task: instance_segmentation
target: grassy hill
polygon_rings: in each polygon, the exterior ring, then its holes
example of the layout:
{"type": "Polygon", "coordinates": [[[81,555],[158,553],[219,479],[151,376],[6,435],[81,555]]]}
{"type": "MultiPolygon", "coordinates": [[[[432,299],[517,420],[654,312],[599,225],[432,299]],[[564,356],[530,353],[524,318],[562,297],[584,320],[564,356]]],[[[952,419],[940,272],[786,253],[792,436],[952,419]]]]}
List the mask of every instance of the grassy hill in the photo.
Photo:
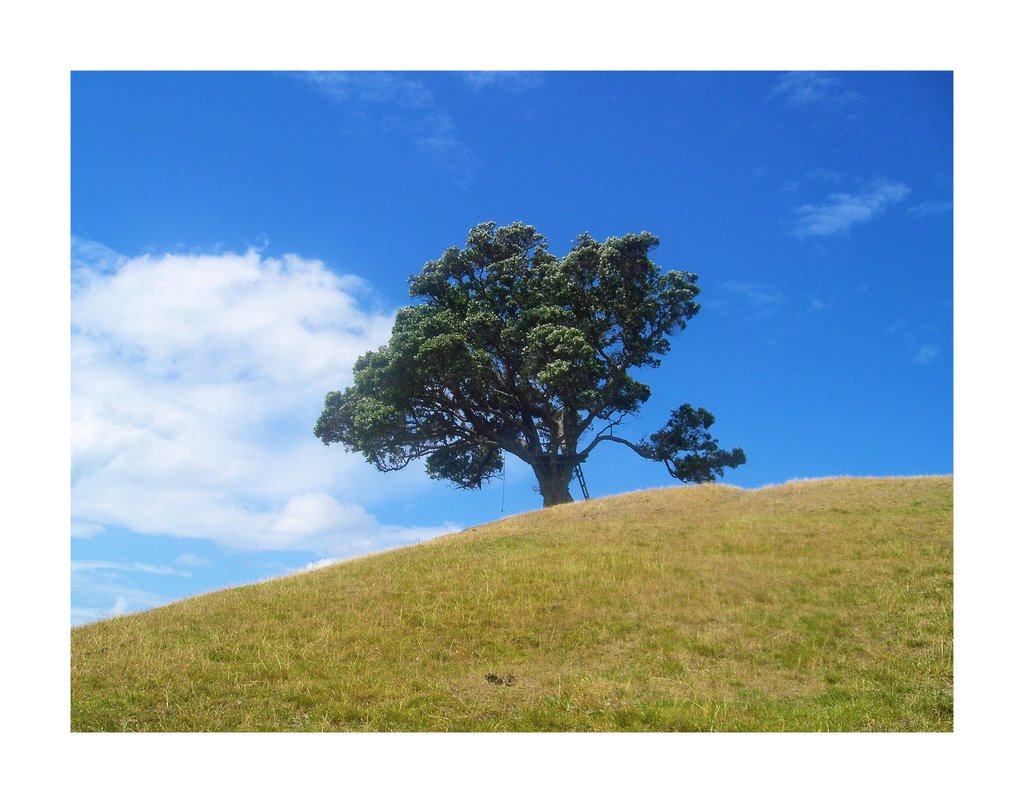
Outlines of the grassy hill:
{"type": "Polygon", "coordinates": [[[72,730],[485,730],[573,731],[650,730],[850,730],[945,731],[952,730],[952,477],[806,480],[754,491],[713,485],[646,491],[526,513],[425,543],[261,584],[209,594],[147,612],[71,630],[72,730]]]}

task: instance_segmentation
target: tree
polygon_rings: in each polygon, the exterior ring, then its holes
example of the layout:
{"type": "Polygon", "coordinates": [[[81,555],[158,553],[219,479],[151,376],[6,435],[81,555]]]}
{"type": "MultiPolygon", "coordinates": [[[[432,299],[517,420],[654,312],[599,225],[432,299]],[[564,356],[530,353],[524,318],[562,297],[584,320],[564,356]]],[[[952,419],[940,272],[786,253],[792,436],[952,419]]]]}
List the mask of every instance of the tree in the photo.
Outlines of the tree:
{"type": "Polygon", "coordinates": [[[610,238],[600,243],[586,233],[578,237],[569,254],[560,260],[548,252],[545,238],[523,222],[499,228],[492,221],[472,228],[465,248],[451,247],[410,279],[410,295],[421,302],[398,311],[389,343],[356,360],[353,384],[343,392],[329,392],[313,433],[326,444],[341,443],[347,450],[360,452],[381,471],[397,470],[422,457],[429,475],[463,488],[477,488],[502,472],[506,453],[525,461],[534,471],[545,507],[572,501],[568,486],[575,471],[601,443],[623,444],[643,458],[663,462],[671,476],[683,482],[708,482],[746,461],[742,449],[722,450],[708,432],[715,419],[708,411],[685,404],[675,410],[664,428],[635,443],[615,434],[615,427],[650,399],[650,387],[629,375],[632,369],[658,366],[670,347],[669,338],[698,312],[696,274],[678,271],[661,272],[648,256],[659,240],[648,232],[610,238]]]}

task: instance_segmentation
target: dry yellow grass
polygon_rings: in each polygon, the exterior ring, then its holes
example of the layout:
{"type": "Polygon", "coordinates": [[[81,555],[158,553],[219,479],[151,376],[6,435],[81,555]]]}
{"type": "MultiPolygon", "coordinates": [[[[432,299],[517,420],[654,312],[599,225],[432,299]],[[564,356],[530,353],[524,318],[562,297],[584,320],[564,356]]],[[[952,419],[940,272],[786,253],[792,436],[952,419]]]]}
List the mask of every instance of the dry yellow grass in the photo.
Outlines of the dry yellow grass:
{"type": "Polygon", "coordinates": [[[136,615],[72,630],[72,730],[751,730],[952,730],[952,477],[805,480],[754,491],[712,485],[641,492],[537,511],[417,545],[258,585],[218,592],[136,615]]]}

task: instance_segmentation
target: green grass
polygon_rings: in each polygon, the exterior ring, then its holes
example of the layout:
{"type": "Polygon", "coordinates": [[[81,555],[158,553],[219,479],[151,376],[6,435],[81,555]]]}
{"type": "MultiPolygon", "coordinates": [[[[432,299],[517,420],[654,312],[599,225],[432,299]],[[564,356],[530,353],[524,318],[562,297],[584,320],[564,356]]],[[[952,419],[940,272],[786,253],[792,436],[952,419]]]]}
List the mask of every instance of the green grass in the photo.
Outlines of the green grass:
{"type": "Polygon", "coordinates": [[[146,612],[71,630],[71,728],[83,731],[952,731],[952,477],[805,480],[755,491],[712,485],[647,491],[535,511],[425,543],[259,584],[210,594],[146,612]]]}

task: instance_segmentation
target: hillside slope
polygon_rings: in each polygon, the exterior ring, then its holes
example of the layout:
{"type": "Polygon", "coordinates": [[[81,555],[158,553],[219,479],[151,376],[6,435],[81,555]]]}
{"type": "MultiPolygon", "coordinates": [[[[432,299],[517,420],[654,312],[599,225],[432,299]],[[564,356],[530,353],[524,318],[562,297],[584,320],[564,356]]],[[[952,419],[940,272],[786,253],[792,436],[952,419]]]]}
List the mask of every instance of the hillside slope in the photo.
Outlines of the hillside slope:
{"type": "Polygon", "coordinates": [[[952,730],[952,477],[804,480],[754,491],[711,485],[647,491],[540,510],[414,546],[264,583],[210,594],[147,612],[71,630],[71,728],[77,730],[952,730]]]}

